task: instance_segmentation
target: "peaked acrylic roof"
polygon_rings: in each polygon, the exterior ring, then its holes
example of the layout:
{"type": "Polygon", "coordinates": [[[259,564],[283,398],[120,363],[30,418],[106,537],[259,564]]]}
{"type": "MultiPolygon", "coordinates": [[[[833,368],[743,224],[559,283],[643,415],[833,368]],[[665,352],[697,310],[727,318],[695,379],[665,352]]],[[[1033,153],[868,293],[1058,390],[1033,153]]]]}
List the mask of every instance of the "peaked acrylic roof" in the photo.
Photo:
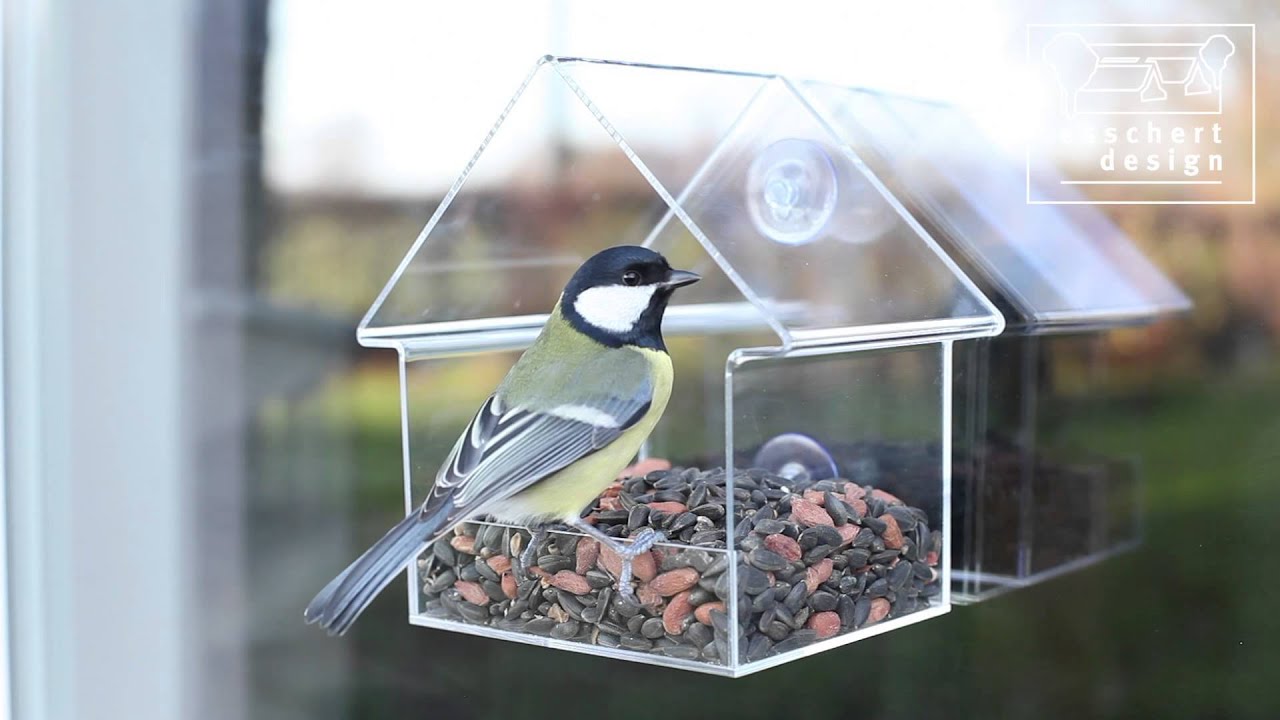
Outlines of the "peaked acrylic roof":
{"type": "Polygon", "coordinates": [[[411,346],[429,352],[461,352],[528,342],[556,301],[561,287],[581,261],[604,247],[642,243],[666,254],[675,266],[693,268],[707,279],[679,295],[667,315],[668,332],[769,331],[783,347],[856,343],[918,337],[969,337],[998,334],[1004,325],[1002,316],[793,83],[782,77],[545,57],[525,80],[362,321],[358,338],[368,346],[411,346]]]}
{"type": "MultiPolygon", "coordinates": [[[[1134,246],[1131,239],[1095,207],[1086,204],[1052,205],[1026,203],[1028,179],[1022,162],[1011,159],[961,112],[952,106],[858,89],[807,82],[802,89],[825,112],[839,132],[956,256],[1000,305],[1012,312],[1010,323],[1038,331],[1079,329],[1148,321],[1161,314],[1189,309],[1189,299],[1134,246]]],[[[1031,182],[1056,182],[1057,178],[1034,178],[1031,182]]]]}

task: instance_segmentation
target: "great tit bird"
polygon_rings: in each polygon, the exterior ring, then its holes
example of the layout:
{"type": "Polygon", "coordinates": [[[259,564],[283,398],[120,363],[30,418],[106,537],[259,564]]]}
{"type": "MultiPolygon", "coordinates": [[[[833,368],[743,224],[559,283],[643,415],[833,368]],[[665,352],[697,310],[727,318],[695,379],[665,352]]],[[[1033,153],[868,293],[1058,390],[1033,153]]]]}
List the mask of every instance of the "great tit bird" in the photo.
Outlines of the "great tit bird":
{"type": "MultiPolygon", "coordinates": [[[[673,290],[700,280],[696,273],[672,269],[663,255],[642,247],[622,246],[605,250],[588,259],[572,276],[536,340],[522,355],[457,440],[423,505],[393,528],[317,594],[303,613],[307,623],[318,623],[331,634],[343,634],[379,593],[431,543],[440,539],[465,520],[489,515],[499,522],[542,528],[559,521],[606,544],[624,560],[617,589],[630,596],[631,560],[664,538],[655,531],[639,533],[628,545],[605,534],[581,518],[581,512],[626,468],[665,410],[672,389],[673,369],[661,332],[662,319],[673,290]]],[[[520,572],[526,572],[538,542],[537,535],[520,558],[520,572]]]]}

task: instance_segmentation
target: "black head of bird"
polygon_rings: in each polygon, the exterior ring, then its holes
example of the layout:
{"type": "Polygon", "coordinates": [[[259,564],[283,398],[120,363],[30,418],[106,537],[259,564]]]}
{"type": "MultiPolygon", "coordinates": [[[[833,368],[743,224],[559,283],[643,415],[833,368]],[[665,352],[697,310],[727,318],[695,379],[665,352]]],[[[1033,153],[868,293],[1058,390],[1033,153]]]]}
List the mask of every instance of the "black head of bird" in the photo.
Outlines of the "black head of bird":
{"type": "Polygon", "coordinates": [[[701,277],[691,272],[673,269],[661,254],[646,248],[635,246],[620,246],[607,249],[588,259],[575,273],[566,286],[561,299],[562,312],[577,330],[608,346],[634,345],[662,349],[661,325],[668,302],[675,289],[698,281],[701,277]]]}

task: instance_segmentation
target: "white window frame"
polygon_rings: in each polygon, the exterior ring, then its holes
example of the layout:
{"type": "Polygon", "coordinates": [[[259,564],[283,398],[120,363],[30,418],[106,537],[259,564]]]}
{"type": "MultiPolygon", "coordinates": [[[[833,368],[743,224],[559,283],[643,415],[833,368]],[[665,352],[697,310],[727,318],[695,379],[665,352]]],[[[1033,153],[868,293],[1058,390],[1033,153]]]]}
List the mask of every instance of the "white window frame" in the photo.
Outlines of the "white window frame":
{"type": "Polygon", "coordinates": [[[3,239],[0,249],[0,330],[3,354],[3,454],[5,567],[1,625],[4,715],[22,720],[118,718],[168,720],[191,717],[198,659],[183,633],[199,621],[191,610],[193,548],[188,544],[187,447],[183,434],[183,325],[189,190],[195,170],[190,160],[190,90],[195,32],[188,0],[97,3],[72,0],[10,0],[3,8],[3,239]]]}

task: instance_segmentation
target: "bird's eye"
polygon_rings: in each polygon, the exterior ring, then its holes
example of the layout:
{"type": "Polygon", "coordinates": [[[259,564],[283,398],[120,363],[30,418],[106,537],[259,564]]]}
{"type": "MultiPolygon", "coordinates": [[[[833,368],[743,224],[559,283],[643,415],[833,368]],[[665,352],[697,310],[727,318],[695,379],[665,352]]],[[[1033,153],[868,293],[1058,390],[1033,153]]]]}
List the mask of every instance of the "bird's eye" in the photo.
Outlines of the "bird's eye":
{"type": "Polygon", "coordinates": [[[641,277],[639,273],[635,271],[626,271],[622,277],[623,283],[628,286],[634,286],[639,285],[641,281],[641,277]]]}

